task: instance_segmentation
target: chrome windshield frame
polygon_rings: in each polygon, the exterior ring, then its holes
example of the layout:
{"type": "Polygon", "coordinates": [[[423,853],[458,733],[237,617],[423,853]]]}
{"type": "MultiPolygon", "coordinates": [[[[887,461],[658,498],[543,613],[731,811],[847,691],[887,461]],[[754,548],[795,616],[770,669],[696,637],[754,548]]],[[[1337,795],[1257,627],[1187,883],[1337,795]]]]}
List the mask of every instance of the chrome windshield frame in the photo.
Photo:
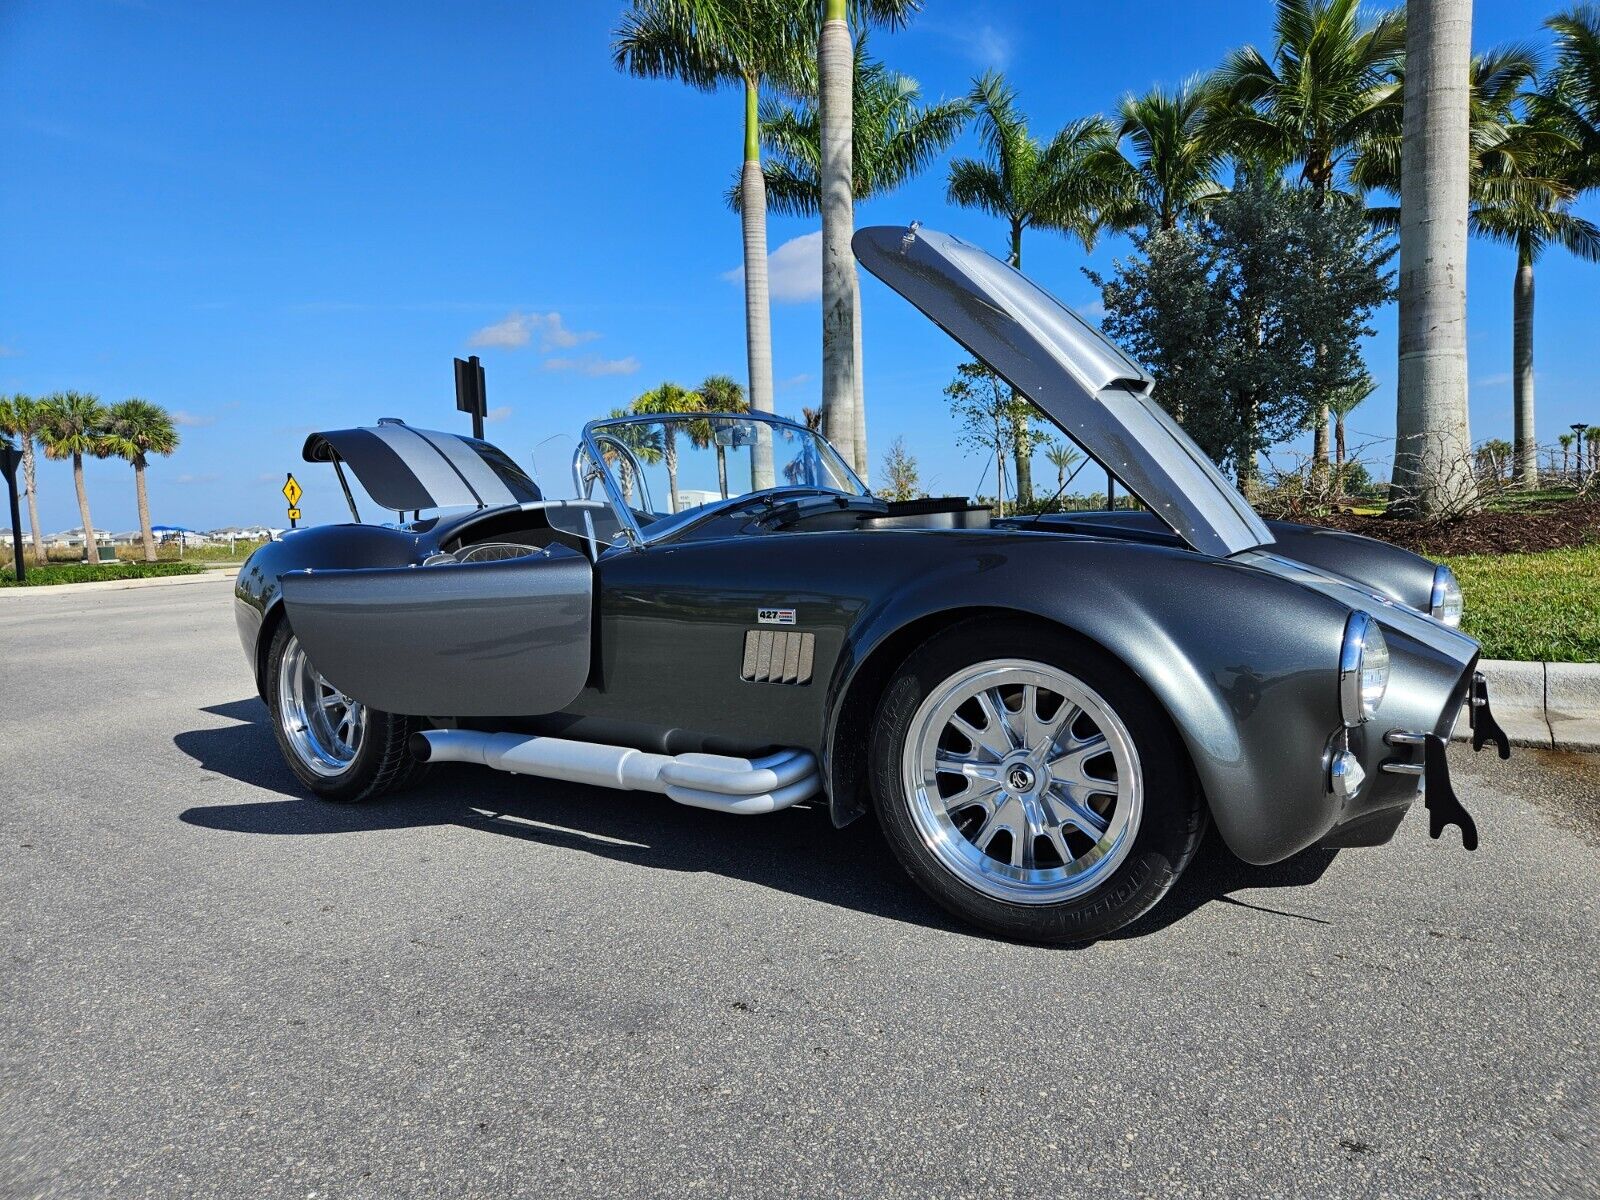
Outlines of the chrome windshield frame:
{"type": "MultiPolygon", "coordinates": [[[[582,462],[586,456],[592,465],[591,472],[598,475],[627,543],[633,548],[642,548],[672,536],[681,530],[678,525],[654,537],[648,536],[634,517],[617,481],[606,467],[598,439],[610,429],[631,424],[658,423],[676,418],[687,421],[708,418],[759,422],[772,427],[788,429],[813,437],[831,458],[831,466],[842,473],[858,490],[859,496],[871,496],[872,492],[821,433],[791,419],[763,412],[706,412],[642,414],[591,421],[583,427],[580,443],[573,457],[573,474],[580,493],[584,491],[585,475],[582,462]]],[[[728,498],[738,500],[793,488],[788,483],[728,498]]],[[[822,491],[836,491],[818,487],[822,491]]]]}

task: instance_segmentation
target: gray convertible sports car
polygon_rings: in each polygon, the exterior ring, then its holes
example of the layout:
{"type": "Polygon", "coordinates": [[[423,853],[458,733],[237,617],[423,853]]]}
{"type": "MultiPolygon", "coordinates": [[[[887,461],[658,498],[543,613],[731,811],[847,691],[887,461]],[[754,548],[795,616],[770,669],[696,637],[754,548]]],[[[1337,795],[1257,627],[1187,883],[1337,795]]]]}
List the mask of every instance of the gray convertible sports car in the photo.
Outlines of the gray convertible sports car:
{"type": "Polygon", "coordinates": [[[1477,832],[1450,789],[1445,742],[1465,705],[1475,737],[1508,753],[1475,666],[1480,646],[1458,630],[1462,594],[1448,569],[1372,539],[1263,520],[1154,400],[1151,376],[1012,267],[957,239],[915,227],[862,229],[854,240],[859,261],[1031,400],[1137,507],[1000,520],[962,498],[889,503],[874,497],[822,437],[794,423],[758,414],[682,414],[593,422],[573,446],[570,481],[533,477],[488,443],[393,422],[311,436],[304,457],[351,471],[394,524],[362,524],[348,485],[353,524],[297,530],[257,551],[238,577],[238,629],[287,762],[311,791],[332,801],[367,800],[415,780],[431,763],[468,762],[537,777],[659,793],[677,802],[737,814],[765,814],[801,802],[826,806],[838,826],[873,811],[902,867],[942,906],[1007,937],[1067,942],[1104,936],[1154,906],[1190,860],[1209,822],[1243,860],[1269,864],[1312,846],[1386,843],[1420,796],[1435,836],[1453,822],[1470,850],[1477,832]]]}

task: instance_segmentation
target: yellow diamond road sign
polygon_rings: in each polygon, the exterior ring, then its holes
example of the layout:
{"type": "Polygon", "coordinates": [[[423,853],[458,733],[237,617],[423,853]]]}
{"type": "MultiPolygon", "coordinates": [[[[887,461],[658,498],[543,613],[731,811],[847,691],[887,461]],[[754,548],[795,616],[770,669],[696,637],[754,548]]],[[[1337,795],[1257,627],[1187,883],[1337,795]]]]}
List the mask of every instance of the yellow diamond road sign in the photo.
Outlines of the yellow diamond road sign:
{"type": "Polygon", "coordinates": [[[291,508],[297,506],[303,492],[301,487],[291,473],[283,487],[282,492],[291,508]]]}

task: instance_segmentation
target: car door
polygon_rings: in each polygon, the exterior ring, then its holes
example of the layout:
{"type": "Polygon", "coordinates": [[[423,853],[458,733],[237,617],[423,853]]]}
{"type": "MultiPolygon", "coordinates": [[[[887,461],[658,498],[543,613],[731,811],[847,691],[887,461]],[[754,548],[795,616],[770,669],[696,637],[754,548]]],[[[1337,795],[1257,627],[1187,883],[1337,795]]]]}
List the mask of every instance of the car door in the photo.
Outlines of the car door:
{"type": "Polygon", "coordinates": [[[322,676],[348,695],[382,711],[440,717],[536,715],[561,710],[579,694],[590,674],[593,568],[587,556],[558,544],[517,559],[369,569],[304,571],[285,574],[280,582],[289,623],[322,676]]]}

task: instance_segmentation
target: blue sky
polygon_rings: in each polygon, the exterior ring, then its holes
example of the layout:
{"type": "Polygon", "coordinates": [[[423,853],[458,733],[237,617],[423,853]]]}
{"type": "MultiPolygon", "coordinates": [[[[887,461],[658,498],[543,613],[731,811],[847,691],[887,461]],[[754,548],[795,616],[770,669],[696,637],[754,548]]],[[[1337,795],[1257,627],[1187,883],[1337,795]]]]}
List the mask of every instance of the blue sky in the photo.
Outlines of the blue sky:
{"type": "MultiPolygon", "coordinates": [[[[741,156],[740,97],[625,77],[612,68],[607,43],[621,3],[179,4],[164,0],[9,0],[0,7],[0,123],[7,183],[0,191],[0,389],[38,394],[68,388],[155,400],[182,415],[184,446],[149,475],[155,520],[199,527],[280,519],[283,472],[300,474],[308,520],[337,520],[343,510],[331,477],[298,461],[305,432],[394,417],[456,429],[450,358],[477,351],[486,364],[494,440],[526,464],[534,447],[668,378],[691,384],[713,371],[745,377],[738,221],[721,199],[741,156]]],[[[960,94],[985,66],[1007,70],[1039,135],[1113,104],[1121,94],[1212,67],[1234,45],[1271,42],[1267,0],[1103,5],[930,2],[908,31],[875,37],[876,54],[919,80],[928,96],[960,94]]],[[[902,433],[933,492],[970,493],[984,464],[960,453],[941,391],[960,356],[954,345],[873,280],[864,279],[866,366],[874,460],[902,433]]],[[[1538,267],[1538,401],[1543,439],[1579,418],[1600,422],[1593,351],[1597,270],[1553,250],[1538,267]]],[[[1511,252],[1475,241],[1469,276],[1472,429],[1476,438],[1510,435],[1511,252]]],[[[818,397],[820,319],[802,242],[814,223],[773,217],[774,331],[779,410],[795,414],[818,397]]],[[[945,204],[942,164],[896,194],[857,208],[858,224],[922,221],[1003,251],[999,223],[945,204]]],[[[1073,306],[1096,300],[1081,267],[1108,268],[1127,243],[1105,238],[1090,257],[1054,233],[1029,233],[1025,267],[1073,306]]],[[[1355,431],[1393,435],[1394,313],[1389,309],[1367,355],[1381,388],[1351,419],[1355,431]]],[[[87,468],[96,525],[124,529],[136,524],[131,470],[116,462],[87,468]]],[[[1542,5],[1478,0],[1476,44],[1541,37],[1542,5]]],[[[67,466],[41,466],[42,523],[51,530],[79,524],[67,466]]]]}

